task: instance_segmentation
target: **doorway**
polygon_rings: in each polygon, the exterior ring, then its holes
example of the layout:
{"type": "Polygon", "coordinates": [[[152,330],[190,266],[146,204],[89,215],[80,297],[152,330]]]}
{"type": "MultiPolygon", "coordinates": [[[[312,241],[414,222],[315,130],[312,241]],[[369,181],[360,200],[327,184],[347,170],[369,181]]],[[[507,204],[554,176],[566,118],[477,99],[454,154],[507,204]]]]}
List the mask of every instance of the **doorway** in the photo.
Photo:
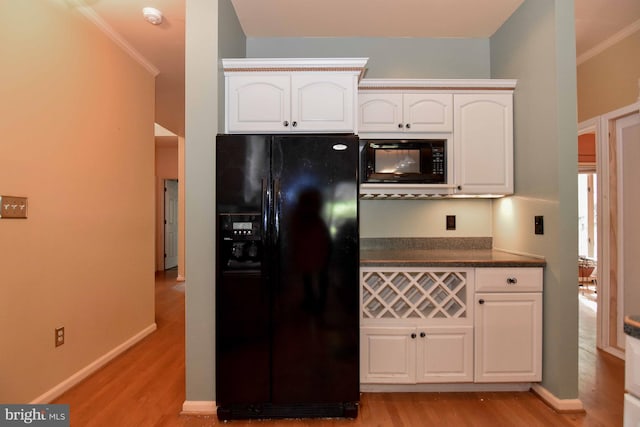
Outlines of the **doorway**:
{"type": "Polygon", "coordinates": [[[597,193],[597,174],[593,171],[581,171],[578,176],[578,258],[578,284],[583,295],[588,293],[592,299],[595,299],[593,294],[597,293],[597,193]]]}
{"type": "Polygon", "coordinates": [[[580,124],[578,130],[578,261],[578,275],[577,280],[579,304],[579,334],[580,349],[590,355],[595,355],[599,340],[598,301],[598,282],[597,277],[598,267],[598,184],[597,161],[599,124],[597,120],[580,124]]]}
{"type": "Polygon", "coordinates": [[[178,263],[178,180],[174,179],[166,179],[164,182],[164,270],[166,270],[177,267],[178,263]]]}

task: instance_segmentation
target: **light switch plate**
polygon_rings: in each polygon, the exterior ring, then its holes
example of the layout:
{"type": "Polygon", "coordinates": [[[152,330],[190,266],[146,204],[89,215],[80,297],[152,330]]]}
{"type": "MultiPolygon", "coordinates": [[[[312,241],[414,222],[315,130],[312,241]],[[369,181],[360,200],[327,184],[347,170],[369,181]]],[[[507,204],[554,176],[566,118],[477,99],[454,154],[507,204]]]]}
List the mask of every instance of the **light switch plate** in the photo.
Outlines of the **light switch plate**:
{"type": "Polygon", "coordinates": [[[537,235],[543,235],[544,233],[544,223],[543,216],[534,216],[534,233],[537,235]]]}
{"type": "Polygon", "coordinates": [[[27,218],[27,209],[28,211],[27,199],[26,197],[6,196],[0,196],[0,218],[27,218]]]}

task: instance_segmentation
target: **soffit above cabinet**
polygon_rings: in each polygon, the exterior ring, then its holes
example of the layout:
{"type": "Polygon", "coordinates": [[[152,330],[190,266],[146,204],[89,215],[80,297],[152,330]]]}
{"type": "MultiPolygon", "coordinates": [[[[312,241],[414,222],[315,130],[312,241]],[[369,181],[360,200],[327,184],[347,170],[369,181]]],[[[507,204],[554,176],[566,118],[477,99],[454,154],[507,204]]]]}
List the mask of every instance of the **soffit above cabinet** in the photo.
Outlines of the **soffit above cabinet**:
{"type": "Polygon", "coordinates": [[[511,91],[515,89],[517,83],[517,79],[362,79],[359,84],[359,90],[392,90],[403,91],[420,90],[447,91],[451,92],[466,91],[498,90],[511,91]]]}

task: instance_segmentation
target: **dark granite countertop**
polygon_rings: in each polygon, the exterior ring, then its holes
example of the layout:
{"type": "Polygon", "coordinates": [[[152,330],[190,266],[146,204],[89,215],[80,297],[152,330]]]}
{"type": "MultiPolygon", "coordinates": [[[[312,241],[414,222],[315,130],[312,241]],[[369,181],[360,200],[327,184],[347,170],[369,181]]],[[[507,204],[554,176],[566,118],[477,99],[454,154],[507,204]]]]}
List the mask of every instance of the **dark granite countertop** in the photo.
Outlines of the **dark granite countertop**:
{"type": "Polygon", "coordinates": [[[491,249],[491,239],[483,238],[429,239],[417,239],[413,238],[395,239],[365,239],[361,240],[360,261],[360,266],[440,267],[444,266],[457,267],[542,267],[546,265],[545,259],[520,255],[498,250],[491,249]]]}
{"type": "Polygon", "coordinates": [[[640,339],[640,315],[631,315],[629,316],[625,316],[624,321],[624,332],[628,335],[638,339],[640,339]]]}
{"type": "Polygon", "coordinates": [[[544,259],[524,256],[496,250],[450,250],[442,249],[426,250],[413,249],[409,250],[360,250],[360,266],[410,266],[439,267],[443,266],[474,267],[544,267],[546,263],[544,259]]]}

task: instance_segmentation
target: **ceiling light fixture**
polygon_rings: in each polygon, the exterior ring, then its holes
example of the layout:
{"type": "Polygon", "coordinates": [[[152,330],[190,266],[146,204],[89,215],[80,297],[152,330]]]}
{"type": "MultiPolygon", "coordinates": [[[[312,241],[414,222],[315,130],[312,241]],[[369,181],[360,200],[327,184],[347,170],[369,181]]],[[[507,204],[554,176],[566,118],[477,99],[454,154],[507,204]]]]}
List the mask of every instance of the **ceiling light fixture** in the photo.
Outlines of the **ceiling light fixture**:
{"type": "Polygon", "coordinates": [[[161,11],[155,8],[151,7],[144,7],[143,10],[143,15],[145,19],[145,20],[154,25],[158,25],[162,23],[163,16],[161,11]]]}

